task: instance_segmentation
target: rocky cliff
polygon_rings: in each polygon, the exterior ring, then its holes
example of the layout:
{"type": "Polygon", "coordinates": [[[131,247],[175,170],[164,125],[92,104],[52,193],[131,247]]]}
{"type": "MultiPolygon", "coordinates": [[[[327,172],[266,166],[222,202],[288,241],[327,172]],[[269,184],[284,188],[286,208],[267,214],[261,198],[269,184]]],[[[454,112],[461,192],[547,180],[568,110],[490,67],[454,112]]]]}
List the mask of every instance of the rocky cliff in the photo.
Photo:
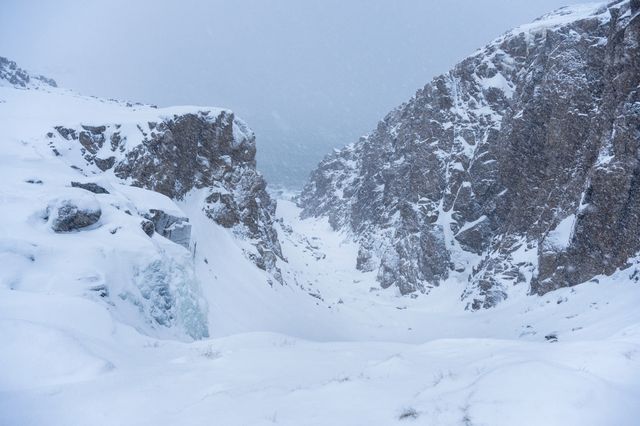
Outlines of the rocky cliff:
{"type": "MultiPolygon", "coordinates": [[[[158,108],[151,106],[94,98],[96,103],[113,104],[122,118],[96,115],[91,121],[77,124],[58,123],[47,134],[48,144],[53,153],[82,174],[92,176],[107,173],[131,185],[160,193],[180,202],[193,190],[205,190],[206,196],[202,208],[208,217],[218,224],[230,229],[238,236],[251,241],[256,251],[246,253],[260,268],[270,271],[278,281],[282,281],[276,262],[282,255],[273,223],[276,205],[267,192],[265,179],[256,170],[256,155],[255,136],[252,130],[231,111],[223,109],[190,107],[158,108]]],[[[54,80],[40,75],[34,75],[21,68],[13,61],[0,57],[0,83],[19,89],[54,89],[58,86],[54,80]]],[[[180,244],[189,246],[182,235],[180,244]]],[[[163,228],[156,231],[163,233],[169,232],[163,228]]],[[[158,213],[149,212],[150,218],[158,213]]],[[[70,97],[80,97],[69,92],[70,97]]]]}
{"type": "Polygon", "coordinates": [[[462,296],[473,309],[493,306],[506,297],[513,286],[529,286],[528,292],[539,294],[586,281],[599,274],[610,274],[640,249],[637,233],[640,229],[640,153],[640,21],[638,1],[618,1],[607,4],[566,7],[504,34],[419,90],[411,100],[390,112],[370,135],[326,157],[312,174],[299,199],[305,217],[327,216],[332,226],[351,234],[361,245],[356,265],[363,270],[377,270],[381,287],[396,286],[402,294],[427,291],[450,280],[468,282],[462,296]]]}
{"type": "Polygon", "coordinates": [[[281,276],[276,263],[282,255],[274,225],[275,203],[266,192],[266,183],[255,167],[255,136],[245,123],[228,110],[203,109],[187,107],[183,109],[158,109],[154,121],[141,121],[137,123],[82,124],[78,127],[58,126],[47,134],[49,145],[55,154],[61,156],[74,168],[87,175],[109,173],[131,185],[161,193],[177,201],[182,201],[191,191],[200,190],[207,192],[202,208],[208,217],[218,224],[230,229],[238,236],[251,241],[256,250],[246,253],[260,268],[269,271],[280,282],[281,276]]]}
{"type": "Polygon", "coordinates": [[[57,87],[57,83],[53,79],[45,77],[45,76],[32,74],[19,67],[15,62],[4,57],[0,57],[0,85],[7,84],[15,88],[37,88],[42,86],[45,87],[57,87]]]}

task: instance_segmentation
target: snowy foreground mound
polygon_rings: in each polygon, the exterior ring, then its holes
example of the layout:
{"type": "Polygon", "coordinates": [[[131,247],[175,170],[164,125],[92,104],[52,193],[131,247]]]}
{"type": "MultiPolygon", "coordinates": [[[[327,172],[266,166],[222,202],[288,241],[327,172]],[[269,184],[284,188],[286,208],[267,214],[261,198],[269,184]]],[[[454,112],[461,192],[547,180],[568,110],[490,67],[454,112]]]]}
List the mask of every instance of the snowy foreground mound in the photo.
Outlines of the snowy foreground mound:
{"type": "MultiPolygon", "coordinates": [[[[280,216],[290,223],[281,242],[289,255],[289,270],[314,297],[300,297],[292,288],[283,294],[257,281],[225,299],[210,298],[210,312],[218,313],[210,331],[230,330],[223,336],[188,343],[148,336],[122,323],[107,307],[89,298],[64,295],[52,290],[0,290],[0,334],[3,344],[0,361],[0,424],[17,425],[201,425],[382,425],[399,424],[466,425],[636,425],[640,409],[640,312],[640,287],[636,265],[605,278],[538,297],[522,294],[489,311],[465,312],[463,302],[455,301],[456,288],[432,294],[438,303],[425,303],[426,298],[398,298],[373,286],[376,278],[351,269],[358,248],[331,231],[328,223],[314,220],[297,221],[298,211],[291,202],[280,201],[280,216]],[[296,317],[284,321],[290,311],[296,317]]],[[[205,287],[218,287],[223,283],[201,279],[205,287]]],[[[235,271],[240,286],[243,272],[235,271]]]]}

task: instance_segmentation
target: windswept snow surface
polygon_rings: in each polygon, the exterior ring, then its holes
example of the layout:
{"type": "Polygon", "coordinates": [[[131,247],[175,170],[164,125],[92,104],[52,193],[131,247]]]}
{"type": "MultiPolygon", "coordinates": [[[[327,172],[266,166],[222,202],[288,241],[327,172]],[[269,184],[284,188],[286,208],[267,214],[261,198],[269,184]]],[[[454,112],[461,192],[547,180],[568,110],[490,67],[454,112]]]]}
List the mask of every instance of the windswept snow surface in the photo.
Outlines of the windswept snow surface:
{"type": "Polygon", "coordinates": [[[259,271],[243,260],[224,230],[193,219],[200,240],[195,259],[198,268],[211,268],[215,277],[202,285],[209,304],[211,338],[188,343],[147,336],[120,322],[105,307],[83,298],[65,297],[43,291],[0,290],[0,335],[4,346],[0,356],[0,425],[204,425],[379,425],[402,424],[459,425],[636,425],[640,409],[640,284],[635,282],[635,265],[608,278],[553,292],[542,297],[522,295],[491,310],[465,313],[453,281],[436,289],[428,298],[399,298],[376,287],[374,277],[354,270],[356,248],[344,236],[333,233],[325,220],[297,220],[297,208],[290,201],[280,200],[279,214],[288,230],[281,230],[283,248],[288,257],[287,280],[296,279],[299,286],[269,288],[259,271]]]}
{"type": "Polygon", "coordinates": [[[0,425],[312,425],[637,425],[640,414],[640,261],[635,261],[625,270],[540,297],[528,295],[524,286],[496,308],[469,313],[459,298],[464,285],[455,275],[431,291],[428,297],[403,297],[379,287],[373,274],[355,270],[357,247],[347,236],[333,232],[326,220],[299,220],[299,209],[288,199],[279,200],[279,235],[287,263],[280,264],[286,286],[275,283],[242,254],[249,245],[205,217],[200,208],[204,194],[195,190],[179,203],[149,191],[127,187],[110,174],[83,176],[51,151],[44,136],[55,124],[120,122],[130,125],[182,109],[160,110],[86,98],[60,89],[28,90],[0,87],[0,425]],[[87,205],[102,209],[98,222],[77,232],[57,233],[48,226],[46,207],[60,197],[82,198],[87,205]],[[151,239],[141,230],[139,213],[152,208],[188,216],[193,229],[189,250],[156,234],[151,239]],[[93,194],[69,185],[75,180],[102,185],[110,194],[93,194]]]}

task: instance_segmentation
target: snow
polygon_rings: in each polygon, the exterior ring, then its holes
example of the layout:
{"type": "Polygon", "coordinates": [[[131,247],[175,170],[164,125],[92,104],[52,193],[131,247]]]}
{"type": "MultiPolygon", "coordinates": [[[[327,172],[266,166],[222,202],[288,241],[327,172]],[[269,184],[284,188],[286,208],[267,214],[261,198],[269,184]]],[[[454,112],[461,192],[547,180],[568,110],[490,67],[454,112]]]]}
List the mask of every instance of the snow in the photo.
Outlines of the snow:
{"type": "Polygon", "coordinates": [[[480,223],[488,219],[486,215],[482,215],[477,219],[471,222],[466,223],[462,226],[458,232],[458,234],[460,234],[474,227],[480,223]]]}
{"type": "MultiPolygon", "coordinates": [[[[471,313],[449,309],[441,311],[430,301],[447,298],[452,292],[430,294],[429,299],[400,299],[380,292],[368,293],[368,276],[348,268],[351,245],[326,229],[324,221],[293,221],[294,229],[312,231],[310,238],[328,232],[318,245],[328,256],[316,265],[300,251],[291,267],[308,262],[311,282],[328,265],[335,267],[335,279],[318,281],[314,288],[322,292],[326,304],[308,296],[308,311],[317,303],[315,315],[306,317],[296,313],[297,324],[287,326],[307,337],[256,330],[278,325],[262,312],[270,306],[245,305],[243,299],[262,297],[265,304],[285,303],[287,299],[241,284],[245,294],[228,296],[235,303],[216,305],[218,326],[236,327],[226,335],[190,343],[155,339],[138,333],[113,319],[106,310],[86,300],[3,290],[0,299],[0,331],[6,350],[0,353],[0,374],[0,424],[101,425],[105,424],[160,425],[164,424],[287,425],[363,424],[379,426],[413,421],[401,416],[414,413],[416,422],[437,425],[466,424],[518,425],[599,425],[603,424],[634,425],[640,409],[635,402],[640,395],[640,316],[636,308],[640,298],[639,285],[630,281],[628,271],[571,289],[564,289],[542,297],[524,296],[518,301],[507,300],[495,310],[471,313]],[[308,333],[315,319],[327,328],[323,337],[308,333]],[[551,344],[543,336],[554,333],[559,341],[551,344]],[[242,325],[235,324],[239,317],[249,317],[242,325]],[[251,322],[252,314],[258,315],[259,321],[251,322]],[[342,294],[343,304],[333,301],[342,294]],[[73,321],[82,314],[86,321],[73,321]]],[[[284,316],[304,300],[289,292],[289,304],[274,307],[284,316]]],[[[282,216],[295,219],[295,206],[283,202],[282,216]]]]}
{"type": "Polygon", "coordinates": [[[555,28],[569,24],[576,21],[593,17],[608,17],[607,3],[603,2],[593,2],[589,3],[578,4],[564,7],[543,16],[529,24],[522,25],[510,31],[511,34],[528,33],[533,33],[555,28]]]}
{"type": "Polygon", "coordinates": [[[571,240],[573,228],[576,220],[575,214],[571,214],[559,222],[557,226],[546,235],[545,242],[545,247],[557,251],[561,251],[567,248],[571,240]]]}
{"type": "MultiPolygon", "coordinates": [[[[282,286],[248,260],[243,252],[253,247],[206,217],[201,208],[206,191],[193,190],[179,204],[157,193],[126,186],[110,174],[85,177],[51,152],[43,135],[56,124],[125,122],[131,127],[194,108],[159,109],[106,102],[57,89],[32,91],[2,87],[0,95],[0,191],[0,425],[6,425],[294,425],[390,425],[394,424],[465,425],[635,425],[640,412],[640,286],[638,279],[639,259],[633,259],[627,269],[542,296],[529,295],[523,286],[494,309],[470,312],[459,298],[465,284],[456,273],[426,295],[399,298],[394,291],[380,289],[375,271],[363,273],[355,269],[358,247],[348,235],[334,232],[326,219],[302,219],[290,193],[282,189],[277,211],[280,240],[287,262],[279,262],[286,284],[282,286]],[[42,215],[51,200],[70,197],[93,208],[98,204],[103,213],[97,225],[74,233],[56,234],[50,230],[42,215]],[[150,238],[140,229],[141,213],[153,208],[188,218],[193,227],[190,250],[157,235],[150,238]],[[73,181],[97,182],[111,193],[94,195],[69,185],[73,181]]],[[[560,247],[570,236],[573,220],[567,216],[548,236],[560,247]]],[[[447,244],[457,245],[451,229],[452,213],[440,207],[438,222],[444,230],[447,244]]],[[[535,259],[536,247],[522,242],[513,259],[525,263],[535,259]]],[[[470,254],[457,260],[472,268],[480,258],[470,254]]]]}
{"type": "Polygon", "coordinates": [[[286,276],[294,275],[304,289],[321,295],[322,301],[297,288],[266,285],[264,273],[248,265],[236,240],[224,229],[212,225],[194,209],[200,195],[196,190],[181,205],[193,223],[197,234],[196,268],[209,309],[209,326],[213,337],[192,342],[155,338],[121,322],[107,307],[88,298],[35,291],[0,289],[0,337],[4,343],[0,359],[0,424],[103,425],[223,424],[228,425],[299,425],[352,424],[385,425],[409,422],[432,424],[551,425],[633,425],[640,412],[636,402],[640,392],[640,286],[629,278],[634,268],[572,289],[563,289],[541,297],[524,295],[506,301],[492,311],[464,312],[457,290],[444,285],[426,297],[402,298],[375,288],[374,274],[354,270],[356,246],[330,229],[326,220],[299,220],[296,205],[281,199],[278,215],[291,226],[291,234],[281,234],[289,264],[286,276]],[[551,343],[543,336],[556,335],[559,342],[551,343]]]}
{"type": "Polygon", "coordinates": [[[482,80],[481,83],[482,86],[485,90],[489,88],[496,88],[500,90],[504,93],[507,98],[513,98],[514,88],[513,84],[508,81],[501,73],[496,73],[493,77],[482,80]]]}
{"type": "Polygon", "coordinates": [[[237,118],[233,123],[232,128],[234,139],[234,147],[240,146],[245,142],[250,140],[254,138],[254,134],[247,124],[237,118]]]}
{"type": "Polygon", "coordinates": [[[132,186],[117,184],[118,192],[122,194],[126,199],[140,210],[147,212],[152,209],[162,210],[166,214],[178,217],[185,217],[185,214],[171,199],[164,195],[159,193],[132,186]]]}
{"type": "MultiPolygon", "coordinates": [[[[160,121],[165,118],[172,118],[177,115],[202,112],[207,113],[211,121],[224,112],[231,113],[231,111],[219,108],[192,106],[184,106],[161,108],[138,104],[134,105],[116,101],[111,101],[80,95],[70,90],[54,88],[35,90],[21,90],[10,87],[0,87],[0,111],[3,127],[2,131],[3,139],[10,140],[28,140],[32,138],[41,138],[43,134],[60,125],[73,128],[83,125],[104,125],[114,123],[123,125],[125,130],[135,129],[137,125],[160,121]]],[[[238,127],[234,132],[249,132],[238,127]]]]}

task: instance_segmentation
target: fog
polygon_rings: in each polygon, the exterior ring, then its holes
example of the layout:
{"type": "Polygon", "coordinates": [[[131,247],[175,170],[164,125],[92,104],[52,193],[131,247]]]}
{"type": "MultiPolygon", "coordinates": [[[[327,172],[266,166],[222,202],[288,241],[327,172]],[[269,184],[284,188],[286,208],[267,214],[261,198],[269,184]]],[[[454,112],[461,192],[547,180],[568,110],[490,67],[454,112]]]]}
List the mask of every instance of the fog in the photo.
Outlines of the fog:
{"type": "Polygon", "coordinates": [[[60,85],[86,94],[137,101],[165,106],[179,104],[220,106],[232,109],[256,131],[258,146],[258,165],[270,182],[299,188],[315,164],[334,147],[346,145],[372,129],[389,110],[411,97],[419,87],[504,31],[576,0],[408,0],[404,1],[352,0],[301,1],[297,0],[136,1],[128,0],[86,1],[59,1],[1,0],[0,5],[0,56],[6,56],[28,69],[55,78],[60,85]]]}

